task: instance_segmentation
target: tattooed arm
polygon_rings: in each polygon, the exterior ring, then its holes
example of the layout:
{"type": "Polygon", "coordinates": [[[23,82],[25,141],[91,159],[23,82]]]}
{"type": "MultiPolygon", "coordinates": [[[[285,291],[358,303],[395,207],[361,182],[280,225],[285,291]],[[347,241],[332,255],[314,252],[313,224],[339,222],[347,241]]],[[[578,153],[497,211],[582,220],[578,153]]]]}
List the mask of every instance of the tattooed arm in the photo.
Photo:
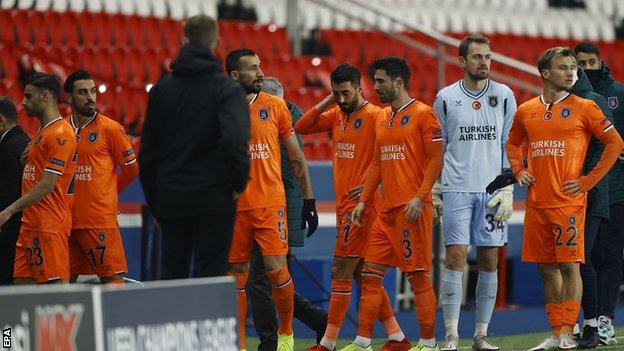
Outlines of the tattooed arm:
{"type": "Polygon", "coordinates": [[[304,199],[310,199],[314,198],[309,171],[303,151],[300,146],[294,133],[287,138],[284,138],[284,142],[290,159],[292,170],[304,194],[304,199]]]}

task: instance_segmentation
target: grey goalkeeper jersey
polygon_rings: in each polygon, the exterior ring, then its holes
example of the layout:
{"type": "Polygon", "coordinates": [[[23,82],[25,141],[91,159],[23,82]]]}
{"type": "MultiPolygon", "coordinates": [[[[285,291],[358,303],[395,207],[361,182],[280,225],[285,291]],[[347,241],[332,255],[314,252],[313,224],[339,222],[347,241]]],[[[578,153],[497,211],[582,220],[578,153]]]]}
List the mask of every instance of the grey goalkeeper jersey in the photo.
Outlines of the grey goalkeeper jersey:
{"type": "Polygon", "coordinates": [[[441,179],[445,191],[458,192],[484,192],[487,185],[505,168],[509,167],[505,149],[505,145],[517,106],[513,93],[509,87],[488,79],[483,90],[477,92],[468,90],[462,80],[448,86],[439,91],[434,102],[434,107],[441,125],[445,148],[444,163],[441,179]]]}

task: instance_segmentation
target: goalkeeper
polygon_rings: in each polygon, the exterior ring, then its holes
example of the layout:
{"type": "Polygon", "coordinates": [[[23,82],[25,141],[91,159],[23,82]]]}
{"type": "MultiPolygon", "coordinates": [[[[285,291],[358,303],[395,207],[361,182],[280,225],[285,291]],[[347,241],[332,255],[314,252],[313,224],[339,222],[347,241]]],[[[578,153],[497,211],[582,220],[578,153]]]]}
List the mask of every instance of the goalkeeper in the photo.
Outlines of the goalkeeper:
{"type": "Polygon", "coordinates": [[[439,184],[432,189],[434,206],[443,227],[446,252],[442,281],[439,295],[443,309],[446,337],[440,350],[454,351],[459,348],[458,324],[463,290],[462,285],[469,245],[477,246],[478,278],[476,288],[476,322],[472,348],[476,350],[499,350],[498,346],[494,345],[486,339],[488,326],[496,300],[498,281],[497,277],[498,249],[507,243],[507,221],[512,213],[512,202],[513,184],[508,184],[491,194],[486,193],[486,186],[509,166],[504,145],[508,135],[516,109],[516,103],[512,91],[505,85],[489,80],[490,60],[490,41],[481,35],[471,35],[462,41],[459,48],[459,62],[465,71],[462,79],[444,88],[438,93],[434,106],[440,122],[445,145],[444,166],[439,184]]]}

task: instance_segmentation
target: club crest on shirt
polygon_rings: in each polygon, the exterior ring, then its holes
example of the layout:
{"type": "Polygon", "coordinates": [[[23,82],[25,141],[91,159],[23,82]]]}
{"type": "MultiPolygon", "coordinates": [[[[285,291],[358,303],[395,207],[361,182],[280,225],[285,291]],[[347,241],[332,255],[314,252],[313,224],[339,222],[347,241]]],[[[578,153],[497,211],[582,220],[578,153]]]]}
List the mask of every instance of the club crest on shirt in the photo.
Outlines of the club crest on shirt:
{"type": "Polygon", "coordinates": [[[97,140],[98,134],[97,132],[90,132],[87,139],[90,144],[92,144],[97,140]]]}
{"type": "Polygon", "coordinates": [[[410,233],[409,229],[403,229],[402,233],[405,238],[409,237],[410,233]]]}
{"type": "Polygon", "coordinates": [[[613,97],[608,97],[608,104],[611,109],[615,109],[617,108],[619,104],[618,97],[616,96],[611,96],[613,97]]]}
{"type": "Polygon", "coordinates": [[[362,119],[360,118],[359,118],[354,121],[354,125],[353,126],[355,130],[359,130],[361,127],[362,123],[362,119]]]}
{"type": "Polygon", "coordinates": [[[479,110],[481,107],[481,103],[478,101],[474,101],[472,104],[473,109],[475,110],[479,110]]]}
{"type": "Polygon", "coordinates": [[[394,118],[390,118],[387,123],[387,127],[389,128],[393,126],[394,124],[394,118]]]}
{"type": "Polygon", "coordinates": [[[279,217],[283,217],[284,215],[284,211],[283,209],[279,209],[278,208],[277,213],[279,217]]]}
{"type": "Polygon", "coordinates": [[[35,146],[39,145],[42,139],[42,136],[40,135],[35,139],[34,144],[35,146]]]}
{"type": "Polygon", "coordinates": [[[498,104],[498,97],[496,96],[489,96],[488,98],[488,102],[491,107],[496,107],[498,104]]]}
{"type": "Polygon", "coordinates": [[[543,119],[546,120],[550,120],[552,117],[552,112],[550,111],[546,111],[543,116],[543,119]]]}
{"type": "Polygon", "coordinates": [[[98,239],[101,241],[105,241],[106,237],[104,233],[103,232],[99,232],[101,233],[98,233],[98,239]]]}
{"type": "Polygon", "coordinates": [[[261,108],[259,111],[259,116],[261,120],[266,121],[269,119],[269,114],[267,109],[265,108],[261,108]]]}
{"type": "Polygon", "coordinates": [[[568,107],[564,107],[561,111],[561,118],[566,119],[571,116],[571,113],[572,109],[568,107]]]}
{"type": "Polygon", "coordinates": [[[409,117],[410,119],[409,115],[406,115],[402,117],[401,122],[400,120],[401,125],[406,125],[409,121],[409,117]]]}

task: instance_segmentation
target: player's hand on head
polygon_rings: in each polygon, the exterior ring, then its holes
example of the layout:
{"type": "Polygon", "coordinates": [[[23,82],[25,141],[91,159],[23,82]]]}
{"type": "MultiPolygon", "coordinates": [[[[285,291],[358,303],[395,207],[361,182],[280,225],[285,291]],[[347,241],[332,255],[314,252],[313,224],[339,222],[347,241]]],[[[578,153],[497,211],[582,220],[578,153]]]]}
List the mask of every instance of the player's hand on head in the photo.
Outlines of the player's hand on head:
{"type": "Polygon", "coordinates": [[[494,220],[499,222],[503,222],[509,219],[513,212],[513,185],[509,185],[500,189],[499,189],[497,193],[487,202],[486,206],[491,209],[498,207],[498,208],[493,218],[494,220]]]}
{"type": "Polygon", "coordinates": [[[352,222],[356,225],[361,227],[363,224],[362,219],[365,212],[365,203],[363,202],[359,202],[354,209],[353,208],[351,219],[352,217],[352,222]]]}
{"type": "Polygon", "coordinates": [[[577,196],[583,191],[581,185],[580,181],[577,179],[573,179],[575,180],[567,180],[561,183],[561,191],[566,195],[575,197],[576,196],[577,196]]]}
{"type": "Polygon", "coordinates": [[[424,205],[424,203],[420,198],[416,197],[415,197],[409,201],[405,207],[404,211],[406,220],[411,222],[415,222],[421,216],[424,205]]]}
{"type": "Polygon", "coordinates": [[[520,174],[518,178],[518,183],[522,186],[529,186],[535,183],[536,179],[534,175],[529,172],[525,170],[520,173],[520,174]]]}
{"type": "Polygon", "coordinates": [[[303,199],[302,218],[302,222],[301,229],[305,229],[307,224],[308,229],[306,237],[310,237],[316,230],[318,226],[318,222],[319,220],[318,215],[315,204],[315,199],[303,199]]]}
{"type": "Polygon", "coordinates": [[[346,194],[348,199],[353,200],[357,199],[360,195],[362,192],[364,188],[364,185],[358,185],[348,190],[346,194]]]}

